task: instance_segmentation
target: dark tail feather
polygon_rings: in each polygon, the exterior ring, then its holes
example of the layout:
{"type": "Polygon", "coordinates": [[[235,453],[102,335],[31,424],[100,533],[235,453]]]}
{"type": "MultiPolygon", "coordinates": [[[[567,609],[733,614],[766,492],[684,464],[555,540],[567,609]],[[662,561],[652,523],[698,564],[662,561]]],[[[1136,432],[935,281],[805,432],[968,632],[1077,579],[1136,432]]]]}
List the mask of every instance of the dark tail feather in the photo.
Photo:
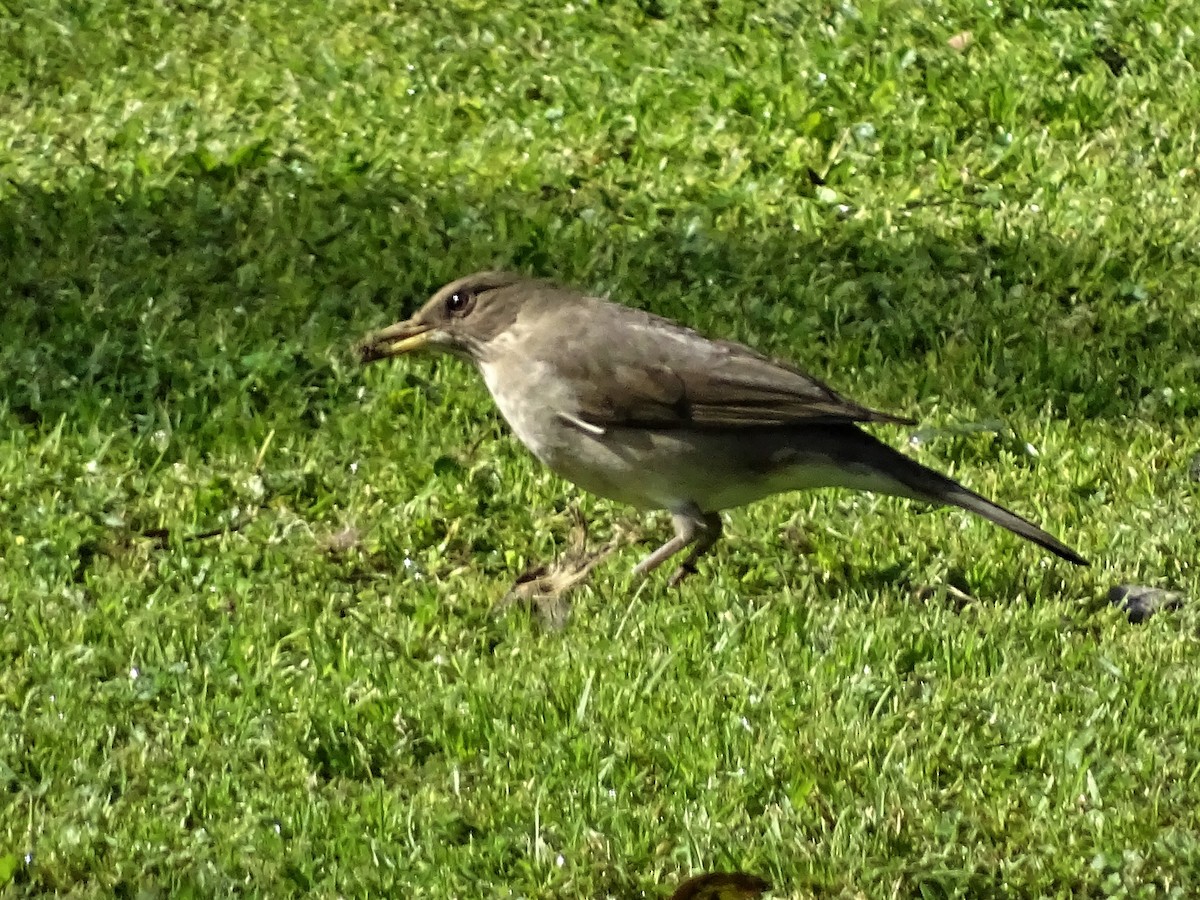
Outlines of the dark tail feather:
{"type": "Polygon", "coordinates": [[[908,488],[914,498],[939,504],[954,505],[976,514],[1024,538],[1077,565],[1088,566],[1088,561],[1053,536],[1022,517],[968,489],[949,478],[896,452],[897,460],[888,472],[889,476],[908,488]]]}

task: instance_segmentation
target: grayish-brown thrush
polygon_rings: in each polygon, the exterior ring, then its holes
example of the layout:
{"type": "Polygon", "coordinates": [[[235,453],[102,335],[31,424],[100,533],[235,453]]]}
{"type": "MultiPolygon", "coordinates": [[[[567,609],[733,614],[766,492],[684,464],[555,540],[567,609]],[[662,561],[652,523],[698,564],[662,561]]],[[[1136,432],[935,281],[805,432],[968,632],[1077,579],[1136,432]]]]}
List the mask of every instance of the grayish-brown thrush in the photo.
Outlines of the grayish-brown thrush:
{"type": "Polygon", "coordinates": [[[805,372],[734,342],[711,340],[679,323],[558,285],[505,272],[481,272],[455,281],[438,290],[411,318],[369,335],[359,348],[364,361],[388,358],[420,349],[446,352],[474,362],[498,407],[519,440],[556,473],[595,494],[646,509],[667,509],[672,515],[676,535],[636,565],[635,573],[647,573],[684,549],[692,548],[670,582],[683,578],[722,534],[721,510],[744,505],[778,492],[839,486],[967,509],[1074,563],[1087,565],[1081,556],[1036,525],[905,456],[860,429],[862,423],[912,424],[912,420],[872,410],[847,399],[805,372]]]}

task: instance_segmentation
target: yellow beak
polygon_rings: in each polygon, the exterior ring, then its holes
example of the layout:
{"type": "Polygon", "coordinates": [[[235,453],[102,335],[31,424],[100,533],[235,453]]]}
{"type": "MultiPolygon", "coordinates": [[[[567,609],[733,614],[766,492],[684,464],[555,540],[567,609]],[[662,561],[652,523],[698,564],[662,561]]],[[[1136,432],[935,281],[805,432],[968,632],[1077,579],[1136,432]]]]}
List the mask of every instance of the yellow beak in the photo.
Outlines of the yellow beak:
{"type": "Polygon", "coordinates": [[[421,349],[430,343],[432,330],[430,326],[409,319],[370,334],[359,344],[358,351],[360,360],[365,363],[397,356],[421,349]]]}

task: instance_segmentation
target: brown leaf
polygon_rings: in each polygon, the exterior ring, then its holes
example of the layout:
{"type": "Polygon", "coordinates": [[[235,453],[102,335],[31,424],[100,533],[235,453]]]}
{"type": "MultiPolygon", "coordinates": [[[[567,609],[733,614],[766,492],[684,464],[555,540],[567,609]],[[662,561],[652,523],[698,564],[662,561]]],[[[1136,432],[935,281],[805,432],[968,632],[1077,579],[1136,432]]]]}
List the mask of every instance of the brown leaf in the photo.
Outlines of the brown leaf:
{"type": "Polygon", "coordinates": [[[333,556],[346,554],[358,547],[363,537],[362,532],[353,525],[347,525],[339,530],[328,534],[318,540],[318,545],[321,550],[333,556]]]}

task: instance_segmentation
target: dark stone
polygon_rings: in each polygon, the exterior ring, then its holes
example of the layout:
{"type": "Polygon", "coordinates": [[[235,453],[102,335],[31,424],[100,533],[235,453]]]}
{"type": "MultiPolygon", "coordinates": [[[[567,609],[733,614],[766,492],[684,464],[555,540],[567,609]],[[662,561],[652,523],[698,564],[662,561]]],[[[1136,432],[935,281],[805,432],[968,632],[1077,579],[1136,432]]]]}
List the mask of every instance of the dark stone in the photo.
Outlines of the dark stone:
{"type": "Polygon", "coordinates": [[[1108,597],[1109,603],[1125,611],[1131,623],[1140,623],[1159,612],[1179,609],[1183,604],[1184,598],[1181,593],[1147,586],[1135,585],[1119,585],[1110,589],[1108,597]]]}
{"type": "Polygon", "coordinates": [[[1098,58],[1104,62],[1114,77],[1120,77],[1126,69],[1129,62],[1128,58],[1116,48],[1110,45],[1102,45],[1096,47],[1096,54],[1098,58]]]}

